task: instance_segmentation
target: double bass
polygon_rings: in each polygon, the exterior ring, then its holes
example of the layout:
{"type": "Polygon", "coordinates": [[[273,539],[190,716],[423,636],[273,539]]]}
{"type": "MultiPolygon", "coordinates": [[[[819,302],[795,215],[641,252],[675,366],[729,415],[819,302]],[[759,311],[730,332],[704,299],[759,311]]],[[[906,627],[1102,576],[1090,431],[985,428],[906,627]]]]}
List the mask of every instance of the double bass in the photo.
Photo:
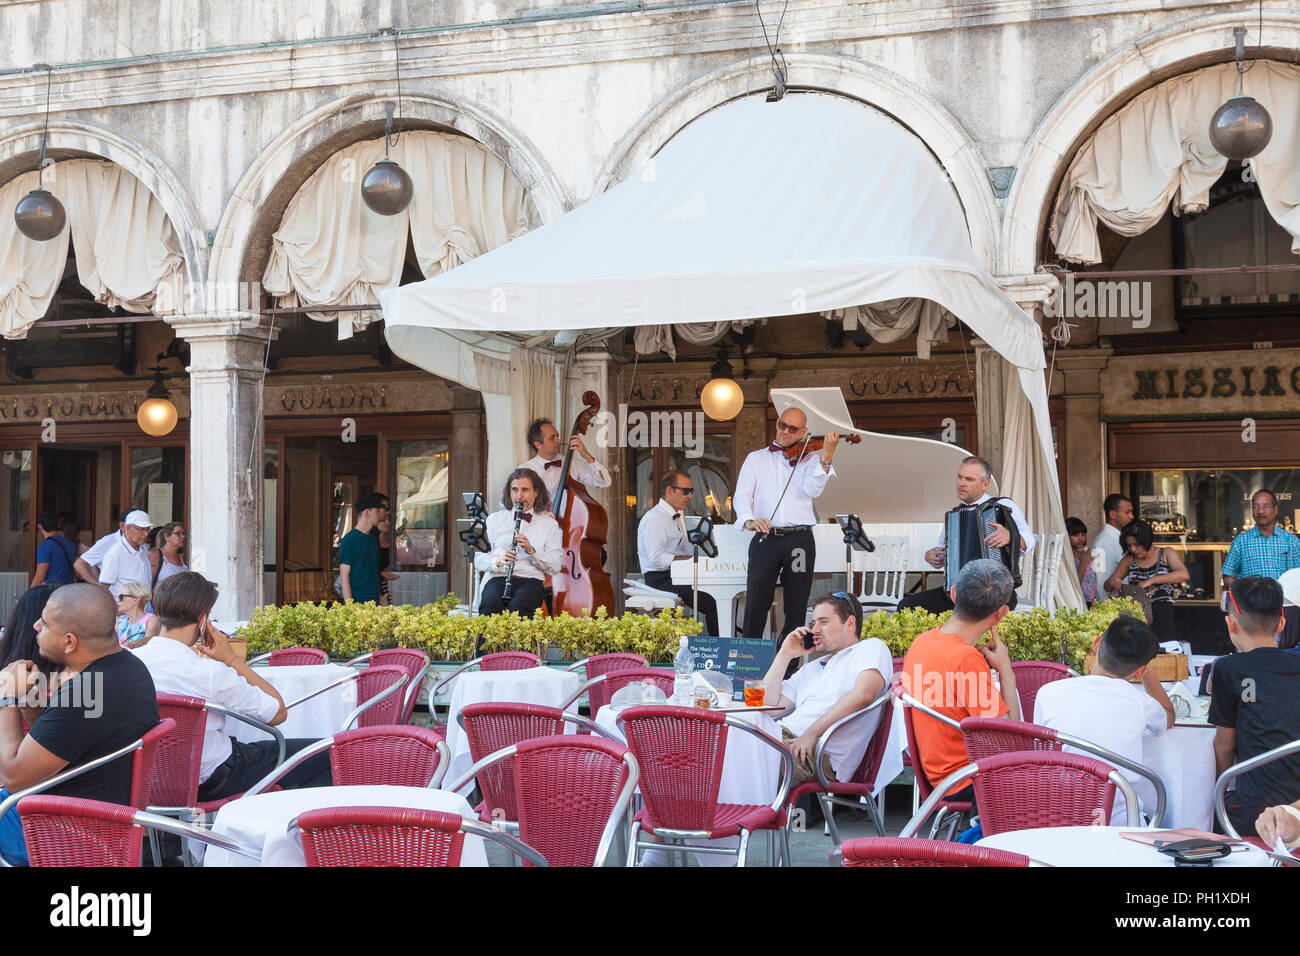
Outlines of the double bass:
{"type": "MultiPolygon", "coordinates": [[[[569,446],[565,454],[552,512],[561,529],[565,563],[559,577],[554,578],[554,613],[558,616],[563,610],[576,617],[585,609],[591,614],[602,605],[611,616],[616,608],[610,575],[603,570],[603,554],[608,535],[608,517],[604,508],[592,498],[584,485],[571,476],[571,463],[574,450],[569,446]]],[[[601,409],[599,395],[589,390],[582,395],[584,409],[576,418],[569,438],[585,435],[593,418],[601,409]]]]}

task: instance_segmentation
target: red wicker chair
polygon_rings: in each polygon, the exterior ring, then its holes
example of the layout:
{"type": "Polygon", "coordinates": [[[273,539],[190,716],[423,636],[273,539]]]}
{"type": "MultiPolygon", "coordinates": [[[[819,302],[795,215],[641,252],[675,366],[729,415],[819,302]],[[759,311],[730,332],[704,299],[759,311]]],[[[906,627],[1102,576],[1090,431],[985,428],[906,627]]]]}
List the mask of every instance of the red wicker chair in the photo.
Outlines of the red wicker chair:
{"type": "MultiPolygon", "coordinates": [[[[903,710],[908,752],[913,773],[915,792],[919,799],[914,800],[914,804],[922,804],[932,796],[935,788],[925,771],[920,758],[915,732],[913,710],[920,710],[926,719],[935,719],[957,727],[956,722],[925,707],[904,692],[901,696],[904,706],[903,710]]],[[[931,839],[935,838],[943,824],[947,822],[947,838],[951,839],[962,815],[969,813],[974,805],[969,801],[941,800],[936,804],[939,812],[935,819],[929,835],[931,839]]]]}
{"type": "Polygon", "coordinates": [[[983,718],[969,717],[961,721],[961,729],[969,757],[973,762],[1003,753],[1033,751],[1045,752],[1060,751],[1067,746],[1078,752],[1095,757],[1124,770],[1148,780],[1156,796],[1155,808],[1151,815],[1150,826],[1160,826],[1167,806],[1167,792],[1162,778],[1153,770],[1092,742],[1041,725],[998,718],[983,718]]]}
{"type": "Polygon", "coordinates": [[[846,841],[840,848],[844,867],[866,866],[871,867],[1028,867],[1031,859],[1023,855],[997,849],[935,840],[888,838],[863,838],[846,841]]]}
{"type": "Polygon", "coordinates": [[[636,789],[639,775],[636,760],[621,742],[589,736],[563,735],[528,739],[500,749],[475,763],[465,778],[485,779],[499,769],[508,768],[513,780],[513,802],[520,839],[543,854],[551,866],[603,867],[636,789]]]}
{"type": "Polygon", "coordinates": [[[258,859],[257,850],[239,845],[218,833],[180,823],[125,806],[78,798],[37,795],[23,798],[18,805],[30,862],[33,867],[138,867],[141,863],[143,828],[168,832],[258,859]]]}
{"type": "Polygon", "coordinates": [[[406,701],[400,689],[410,681],[407,669],[401,666],[389,665],[375,665],[356,672],[358,706],[344,722],[343,731],[355,727],[365,728],[403,725],[406,701]]]}
{"type": "Polygon", "coordinates": [[[411,648],[387,648],[362,655],[347,662],[348,666],[367,664],[371,666],[400,666],[407,672],[410,682],[407,689],[401,723],[409,723],[418,699],[429,664],[429,656],[423,651],[411,648]]]}
{"type": "MultiPolygon", "coordinates": [[[[555,708],[534,704],[503,702],[483,702],[466,705],[456,717],[466,735],[471,758],[475,764],[500,751],[528,740],[564,735],[566,723],[573,723],[607,737],[606,732],[588,720],[555,708]]],[[[482,819],[499,826],[513,827],[519,816],[512,762],[501,761],[479,772],[473,767],[447,788],[458,793],[475,778],[484,799],[477,809],[482,819]]]]}
{"type": "Polygon", "coordinates": [[[1079,754],[1047,751],[1022,751],[997,755],[977,761],[948,776],[900,833],[903,838],[913,837],[938,802],[939,794],[973,779],[984,836],[1017,830],[1053,827],[1109,825],[1117,789],[1123,792],[1128,804],[1129,826],[1138,826],[1137,798],[1131,784],[1113,767],[1095,758],[1079,754]]]}
{"type": "MultiPolygon", "coordinates": [[[[799,799],[806,794],[817,794],[834,845],[839,846],[841,842],[833,816],[833,805],[857,809],[865,802],[879,836],[885,836],[884,823],[877,802],[880,794],[875,786],[876,780],[889,738],[893,720],[892,692],[887,688],[870,705],[837,721],[820,738],[812,762],[817,778],[798,785],[791,790],[787,803],[788,827],[793,819],[791,812],[799,799]],[[879,721],[859,764],[847,781],[827,781],[822,774],[822,760],[825,749],[834,735],[841,733],[853,723],[875,711],[879,711],[879,721]]],[[[891,781],[881,781],[881,789],[891,781]]]]}
{"type": "Polygon", "coordinates": [[[314,810],[302,813],[290,826],[300,830],[306,865],[312,867],[390,866],[395,867],[459,867],[465,833],[473,834],[503,845],[533,865],[546,866],[544,857],[520,841],[477,822],[464,819],[457,814],[436,811],[378,807],[353,807],[314,810]]]}
{"type": "MultiPolygon", "coordinates": [[[[586,681],[562,706],[566,710],[574,706],[585,692],[591,701],[593,694],[603,698],[602,706],[609,703],[617,692],[632,682],[653,683],[671,700],[673,695],[675,675],[673,671],[646,667],[628,667],[609,671],[586,681]]],[[[599,708],[593,706],[590,712],[593,718],[597,715],[599,708]]]]}
{"type": "MultiPolygon", "coordinates": [[[[621,713],[620,721],[628,744],[640,767],[643,808],[634,817],[627,864],[635,865],[639,849],[655,848],[675,852],[701,852],[699,848],[671,842],[689,839],[714,839],[739,836],[735,865],[744,867],[751,831],[763,829],[774,830],[786,837],[784,808],[790,791],[793,761],[787,748],[744,721],[712,710],[657,705],[629,707],[621,713]],[[719,804],[718,799],[727,736],[732,729],[751,734],[780,752],[783,772],[777,795],[770,805],[719,804]],[[640,842],[637,835],[641,829],[671,841],[661,844],[640,842]]],[[[710,852],[732,852],[710,848],[710,852]]]]}
{"type": "Polygon", "coordinates": [[[445,740],[428,729],[403,725],[388,725],[378,727],[345,731],[322,739],[301,750],[251,787],[244,795],[249,796],[276,789],[277,781],[315,755],[329,750],[332,780],[335,786],[385,785],[423,788],[439,786],[446,771],[449,755],[445,740]]]}
{"type": "MultiPolygon", "coordinates": [[[[433,714],[435,697],[456,678],[468,670],[477,667],[485,671],[512,670],[521,670],[530,669],[541,665],[540,659],[534,653],[521,651],[508,651],[487,654],[467,662],[437,683],[429,693],[429,710],[433,714]]],[[[445,735],[445,725],[435,725],[434,730],[445,735]]]]}
{"type": "Polygon", "coordinates": [[[1020,661],[1011,664],[1021,705],[1021,720],[1030,722],[1034,720],[1036,696],[1041,687],[1051,682],[1076,676],[1069,668],[1060,663],[1048,661],[1020,661]]]}
{"type": "Polygon", "coordinates": [[[246,663],[252,665],[266,660],[269,666],[291,666],[322,665],[328,662],[328,654],[324,651],[316,648],[304,647],[295,647],[278,649],[251,659],[246,663]]]}
{"type": "MultiPolygon", "coordinates": [[[[648,661],[642,655],[626,653],[607,653],[584,658],[565,669],[573,672],[583,667],[586,681],[590,681],[605,674],[619,670],[648,668],[648,661]]],[[[607,685],[601,684],[592,685],[588,692],[589,704],[589,713],[594,717],[601,707],[609,703],[609,691],[607,685]]]]}

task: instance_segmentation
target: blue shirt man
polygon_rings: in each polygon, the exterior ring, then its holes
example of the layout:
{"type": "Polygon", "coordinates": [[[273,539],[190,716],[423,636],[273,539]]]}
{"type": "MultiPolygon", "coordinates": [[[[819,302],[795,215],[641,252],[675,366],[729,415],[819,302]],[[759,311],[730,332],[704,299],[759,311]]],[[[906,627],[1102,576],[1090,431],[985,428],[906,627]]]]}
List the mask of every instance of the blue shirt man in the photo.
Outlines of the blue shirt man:
{"type": "Polygon", "coordinates": [[[1222,570],[1225,591],[1230,588],[1235,577],[1263,576],[1276,580],[1286,571],[1300,566],[1300,538],[1276,526],[1277,510],[1276,495],[1271,490],[1261,489],[1252,496],[1252,515],[1256,526],[1234,537],[1222,570]]]}
{"type": "Polygon", "coordinates": [[[45,583],[60,585],[73,583],[75,579],[74,563],[77,557],[77,545],[61,534],[59,520],[52,514],[41,514],[37,521],[38,530],[44,535],[44,539],[37,549],[36,556],[36,571],[31,582],[33,586],[45,583]]]}

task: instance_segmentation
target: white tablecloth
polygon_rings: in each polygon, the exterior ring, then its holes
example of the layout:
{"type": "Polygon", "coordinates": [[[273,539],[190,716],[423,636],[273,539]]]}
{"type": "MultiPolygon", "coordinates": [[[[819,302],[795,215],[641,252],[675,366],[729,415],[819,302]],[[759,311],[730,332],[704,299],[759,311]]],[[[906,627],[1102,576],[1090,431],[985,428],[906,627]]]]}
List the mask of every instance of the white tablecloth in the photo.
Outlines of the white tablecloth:
{"type": "Polygon", "coordinates": [[[1179,828],[1187,826],[1209,831],[1213,822],[1212,798],[1216,779],[1213,746],[1215,728],[1210,725],[1180,725],[1170,728],[1160,737],[1144,737],[1142,763],[1159,774],[1165,785],[1168,803],[1162,826],[1179,828]]]}
{"type": "MultiPolygon", "coordinates": [[[[1007,832],[984,838],[977,845],[1020,853],[1042,863],[1054,866],[1108,867],[1174,867],[1174,861],[1154,848],[1118,836],[1137,828],[1080,826],[1076,827],[1043,828],[1007,832]]],[[[1215,868],[1227,866],[1270,866],[1271,859],[1257,847],[1247,847],[1213,863],[1215,868]]]]}
{"type": "Polygon", "coordinates": [[[540,666],[523,670],[486,671],[472,670],[457,678],[452,686],[448,717],[447,744],[451,754],[448,775],[443,779],[450,784],[473,766],[467,738],[456,717],[466,704],[485,702],[516,702],[558,707],[574,694],[583,683],[578,673],[540,666]]]}
{"type": "MultiPolygon", "coordinates": [[[[231,801],[218,811],[212,828],[246,845],[262,849],[262,866],[305,866],[299,833],[291,838],[286,827],[299,814],[309,810],[348,806],[380,806],[444,811],[470,818],[475,816],[468,802],[457,794],[435,789],[389,786],[348,786],[277,791],[231,801]]],[[[483,838],[467,835],[463,847],[461,866],[488,866],[483,838]]],[[[209,846],[204,866],[256,866],[256,861],[209,846]]]]}
{"type": "MultiPolygon", "coordinates": [[[[278,728],[287,739],[299,738],[320,739],[340,731],[346,718],[356,707],[356,681],[350,681],[287,711],[288,717],[278,728]]],[[[287,704],[342,677],[354,673],[354,669],[340,664],[327,663],[322,665],[276,666],[258,666],[255,671],[271,684],[287,704]]],[[[243,722],[227,720],[227,729],[235,739],[247,742],[271,739],[269,735],[243,722]]]]}
{"type": "MultiPolygon", "coordinates": [[[[781,762],[779,753],[750,734],[732,728],[728,733],[718,797],[720,803],[760,805],[770,803],[777,795],[781,762]]],[[[757,711],[728,714],[746,721],[780,742],[781,730],[767,712],[757,711]]],[[[595,722],[621,739],[625,739],[618,721],[619,711],[607,705],[599,709],[595,722]]],[[[714,854],[693,854],[700,866],[728,866],[734,863],[733,858],[714,854]]],[[[739,844],[737,836],[711,841],[687,841],[693,845],[733,848],[739,844]]]]}

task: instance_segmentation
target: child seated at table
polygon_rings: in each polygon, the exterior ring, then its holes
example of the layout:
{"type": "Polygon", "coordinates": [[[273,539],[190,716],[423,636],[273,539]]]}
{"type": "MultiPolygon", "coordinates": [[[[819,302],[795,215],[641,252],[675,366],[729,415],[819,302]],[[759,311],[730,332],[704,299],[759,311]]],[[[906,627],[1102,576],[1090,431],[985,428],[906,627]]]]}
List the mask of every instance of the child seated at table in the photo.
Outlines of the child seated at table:
{"type": "MultiPolygon", "coordinates": [[[[1142,621],[1122,614],[1092,643],[1097,662],[1088,676],[1055,681],[1043,686],[1036,695],[1034,723],[1092,742],[1134,762],[1143,763],[1143,735],[1160,736],[1176,722],[1173,705],[1148,665],[1160,650],[1154,631],[1142,621]]],[[[1125,775],[1134,786],[1144,811],[1151,812],[1157,799],[1151,782],[1131,774],[1125,775]]],[[[1111,818],[1112,825],[1127,825],[1127,807],[1123,794],[1117,794],[1111,818]]]]}

